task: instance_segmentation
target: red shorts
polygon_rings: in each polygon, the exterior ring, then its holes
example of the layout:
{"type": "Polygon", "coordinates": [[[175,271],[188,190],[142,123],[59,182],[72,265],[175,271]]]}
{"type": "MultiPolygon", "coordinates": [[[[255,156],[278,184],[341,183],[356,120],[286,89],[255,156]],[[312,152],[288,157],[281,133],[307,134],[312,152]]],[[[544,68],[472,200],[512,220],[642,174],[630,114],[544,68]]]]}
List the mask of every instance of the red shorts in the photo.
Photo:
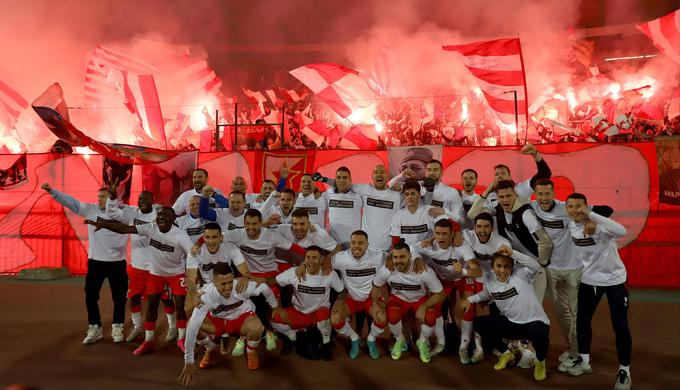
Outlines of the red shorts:
{"type": "Polygon", "coordinates": [[[344,301],[349,308],[352,315],[357,312],[361,312],[370,313],[370,310],[373,304],[373,300],[369,297],[369,298],[363,301],[355,301],[350,296],[346,296],[344,301]]]}
{"type": "Polygon", "coordinates": [[[128,299],[132,297],[140,295],[144,296],[149,275],[149,270],[143,270],[129,266],[127,268],[127,273],[129,278],[128,289],[128,293],[127,295],[128,299]]]}
{"type": "Polygon", "coordinates": [[[281,273],[293,267],[293,266],[291,263],[287,262],[278,262],[278,261],[276,262],[277,266],[277,272],[280,273],[281,273]]]}
{"type": "Polygon", "coordinates": [[[443,290],[448,297],[454,290],[458,292],[459,296],[460,296],[465,292],[475,293],[481,291],[482,287],[481,283],[477,282],[473,279],[465,277],[454,281],[442,281],[443,290]]]}
{"type": "Polygon", "coordinates": [[[185,274],[181,274],[173,276],[167,277],[149,274],[146,287],[146,291],[147,295],[161,294],[164,290],[166,285],[170,287],[170,294],[182,296],[187,294],[187,286],[185,280],[185,274]]]}
{"type": "Polygon", "coordinates": [[[240,334],[241,329],[246,319],[256,316],[254,312],[250,311],[242,314],[237,318],[233,320],[228,320],[215,317],[210,313],[208,313],[208,317],[214,326],[215,330],[214,337],[220,337],[224,334],[240,334]]]}
{"type": "Polygon", "coordinates": [[[409,312],[415,313],[422,304],[428,300],[428,296],[424,296],[417,301],[412,303],[406,302],[394,295],[391,295],[386,306],[388,310],[391,307],[396,307],[402,310],[402,315],[405,315],[409,312]]]}
{"type": "Polygon", "coordinates": [[[286,311],[290,326],[294,329],[302,329],[313,326],[318,322],[330,319],[330,310],[324,307],[317,309],[317,310],[307,314],[301,312],[292,307],[282,309],[286,311]]]}
{"type": "MultiPolygon", "coordinates": [[[[255,277],[259,277],[270,278],[275,277],[280,273],[277,271],[272,271],[270,272],[261,273],[251,272],[250,274],[251,276],[255,277]]],[[[271,289],[276,297],[279,298],[281,290],[280,286],[276,283],[272,284],[268,284],[268,285],[271,289]]]]}

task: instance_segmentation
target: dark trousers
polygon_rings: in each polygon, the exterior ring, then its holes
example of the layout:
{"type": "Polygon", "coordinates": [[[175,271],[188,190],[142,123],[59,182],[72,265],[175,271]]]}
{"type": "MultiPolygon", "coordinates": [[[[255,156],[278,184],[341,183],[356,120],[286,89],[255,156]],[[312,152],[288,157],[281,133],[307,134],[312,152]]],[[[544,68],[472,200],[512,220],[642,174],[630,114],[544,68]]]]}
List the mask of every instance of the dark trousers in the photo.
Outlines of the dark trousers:
{"type": "Polygon", "coordinates": [[[628,303],[628,291],[623,284],[601,287],[580,283],[578,293],[577,336],[579,353],[584,354],[589,354],[591,349],[592,335],[591,321],[598,305],[604,295],[606,295],[609,306],[612,325],[615,334],[618,359],[621,365],[628,366],[631,360],[632,340],[627,319],[628,303]]]}
{"type": "Polygon", "coordinates": [[[105,279],[108,279],[113,303],[113,323],[124,323],[125,319],[125,312],[126,298],[128,287],[128,277],[126,271],[126,260],[108,262],[89,259],[84,289],[85,293],[85,301],[88,314],[88,324],[102,326],[100,312],[98,304],[101,289],[105,279]]]}
{"type": "Polygon", "coordinates": [[[474,318],[474,329],[487,341],[495,348],[502,353],[508,349],[507,344],[503,342],[503,338],[514,340],[519,339],[527,339],[532,343],[536,353],[537,360],[542,361],[546,358],[549,345],[549,325],[540,321],[536,321],[524,324],[515,323],[503,316],[499,315],[488,315],[474,318]]]}

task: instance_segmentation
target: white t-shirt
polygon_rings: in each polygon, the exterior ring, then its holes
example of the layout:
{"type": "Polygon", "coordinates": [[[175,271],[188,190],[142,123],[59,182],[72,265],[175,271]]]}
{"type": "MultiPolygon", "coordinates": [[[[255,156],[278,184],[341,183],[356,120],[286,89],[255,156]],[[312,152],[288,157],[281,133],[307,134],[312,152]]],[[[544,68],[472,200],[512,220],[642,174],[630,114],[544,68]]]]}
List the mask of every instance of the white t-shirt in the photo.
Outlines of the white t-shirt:
{"type": "MultiPolygon", "coordinates": [[[[262,214],[262,220],[265,221],[274,214],[279,215],[280,219],[280,224],[292,224],[292,211],[286,216],[284,212],[279,205],[277,205],[270,208],[262,214]]],[[[271,227],[276,225],[272,225],[271,227]]]]}
{"type": "Polygon", "coordinates": [[[475,231],[465,230],[463,233],[464,242],[473,250],[474,255],[486,276],[491,273],[491,261],[493,256],[501,246],[505,246],[512,247],[509,241],[494,231],[486,243],[481,243],[476,235],[475,231]]]}
{"type": "Polygon", "coordinates": [[[343,282],[351,299],[355,301],[362,301],[369,299],[373,284],[373,280],[378,270],[384,265],[385,259],[385,253],[382,251],[374,250],[369,248],[366,252],[360,259],[356,259],[349,250],[342,251],[335,254],[332,258],[332,265],[333,269],[339,271],[343,282]]]}
{"type": "Polygon", "coordinates": [[[308,248],[310,246],[315,245],[329,252],[334,250],[337,246],[337,242],[324,230],[320,226],[313,224],[315,231],[309,231],[306,237],[302,239],[297,239],[297,238],[292,230],[292,226],[288,224],[282,224],[277,226],[275,230],[289,240],[304,248],[308,248]]]}
{"type": "Polygon", "coordinates": [[[447,281],[453,281],[463,278],[462,274],[454,271],[454,263],[459,261],[464,268],[467,261],[474,260],[475,256],[470,246],[465,243],[458,247],[451,245],[446,249],[440,249],[435,240],[430,247],[424,248],[418,243],[411,246],[412,257],[421,256],[436,273],[440,280],[447,281]]]}
{"type": "Polygon", "coordinates": [[[276,247],[288,251],[292,245],[292,242],[276,231],[271,229],[261,229],[260,236],[255,240],[249,239],[245,229],[238,229],[230,231],[224,233],[225,239],[233,243],[238,246],[242,253],[246,263],[251,273],[264,273],[277,271],[277,267],[274,254],[276,247]]]}
{"type": "Polygon", "coordinates": [[[310,222],[319,226],[325,229],[325,218],[327,207],[326,201],[322,196],[318,199],[315,198],[314,193],[305,196],[300,192],[297,197],[294,209],[305,209],[309,215],[310,222]]]}
{"type": "Polygon", "coordinates": [[[168,232],[162,233],[155,222],[136,226],[139,235],[148,239],[148,244],[152,249],[150,252],[152,256],[152,260],[150,266],[150,273],[154,275],[167,277],[184,274],[187,255],[190,255],[193,244],[185,231],[173,225],[168,232]]]}
{"type": "MultiPolygon", "coordinates": [[[[197,192],[195,188],[188,190],[181,193],[175,202],[172,207],[178,217],[189,212],[188,210],[190,201],[193,196],[202,196],[202,192],[197,192]]],[[[212,196],[209,200],[210,207],[216,207],[216,203],[212,196]]],[[[220,195],[223,193],[218,189],[214,188],[215,192],[220,195]]]]}
{"type": "Polygon", "coordinates": [[[244,223],[245,209],[241,214],[237,216],[233,216],[229,208],[219,208],[215,209],[217,216],[216,221],[220,226],[223,232],[244,228],[244,223]]]}
{"type": "Polygon", "coordinates": [[[583,267],[581,282],[594,286],[611,286],[625,283],[627,276],[626,268],[619,255],[616,239],[625,235],[625,228],[610,219],[591,212],[589,217],[598,224],[596,230],[592,236],[584,236],[583,231],[584,223],[577,223],[570,221],[569,228],[570,234],[575,246],[577,256],[582,261],[583,267]]]}
{"type": "Polygon", "coordinates": [[[547,268],[557,270],[575,270],[581,268],[582,265],[575,252],[575,247],[569,232],[569,224],[571,221],[566,212],[565,203],[556,199],[553,206],[550,210],[544,211],[535,200],[530,203],[535,213],[538,220],[553,243],[553,247],[550,259],[550,263],[547,268]]]}
{"type": "MultiPolygon", "coordinates": [[[[119,234],[106,229],[102,229],[95,231],[96,227],[92,225],[88,225],[88,253],[89,259],[111,262],[114,261],[122,261],[126,259],[127,242],[128,238],[126,234],[119,234]]],[[[109,216],[106,208],[100,209],[98,204],[79,202],[79,205],[77,214],[87,219],[102,222],[113,221],[109,216]]]]}
{"type": "Polygon", "coordinates": [[[539,321],[549,325],[550,321],[545,313],[541,304],[536,296],[532,282],[535,271],[525,267],[516,268],[506,282],[500,282],[493,273],[488,275],[484,280],[484,287],[483,291],[468,298],[469,302],[476,303],[493,299],[502,315],[509,319],[512,323],[524,324],[536,321],[539,321]]]}
{"type": "MultiPolygon", "coordinates": [[[[156,217],[156,211],[153,207],[149,213],[142,213],[138,207],[126,205],[120,207],[118,201],[113,201],[109,198],[107,201],[107,212],[111,220],[117,220],[127,225],[140,225],[154,222],[156,217]]],[[[131,235],[131,266],[134,268],[148,271],[150,266],[151,259],[150,248],[148,245],[148,240],[138,235],[131,235]]]]}
{"type": "MultiPolygon", "coordinates": [[[[522,200],[527,201],[531,199],[534,193],[534,191],[530,184],[531,178],[520,182],[515,185],[515,190],[519,198],[524,199],[522,200]]],[[[498,204],[497,192],[493,191],[487,196],[486,205],[485,207],[490,210],[494,209],[498,204]]]]}
{"type": "Polygon", "coordinates": [[[411,213],[408,208],[404,208],[395,213],[391,221],[389,235],[403,238],[408,245],[417,243],[427,238],[432,235],[434,224],[437,220],[447,218],[446,216],[440,216],[433,219],[428,213],[429,207],[420,205],[415,213],[411,213]]]}
{"type": "Polygon", "coordinates": [[[460,192],[463,208],[464,210],[463,221],[461,224],[461,228],[465,230],[470,230],[474,229],[474,224],[473,220],[468,217],[467,214],[476,200],[480,196],[476,192],[471,195],[466,194],[463,190],[460,192]]]}
{"type": "Polygon", "coordinates": [[[205,284],[212,282],[213,269],[217,263],[225,262],[237,266],[244,263],[245,261],[241,252],[233,243],[227,242],[222,242],[215,254],[210,253],[206,245],[201,246],[199,253],[195,256],[189,256],[187,260],[186,269],[198,269],[200,273],[201,278],[205,284]]]}
{"type": "Polygon", "coordinates": [[[416,302],[428,294],[428,292],[435,294],[441,292],[443,288],[433,269],[427,267],[425,271],[419,274],[412,271],[413,263],[407,272],[400,272],[396,270],[392,272],[384,266],[378,270],[373,282],[375,286],[381,287],[387,283],[389,284],[391,294],[405,302],[412,303],[416,302]]]}
{"type": "Polygon", "coordinates": [[[377,250],[386,251],[391,247],[390,228],[390,224],[394,215],[401,209],[401,197],[400,193],[390,189],[378,190],[372,185],[368,184],[353,184],[352,190],[361,196],[363,203],[362,228],[368,235],[369,247],[377,250]]]}
{"type": "Polygon", "coordinates": [[[436,184],[432,195],[431,206],[437,207],[441,207],[445,210],[447,218],[450,218],[459,223],[463,222],[463,204],[460,196],[457,190],[443,183],[440,182],[436,184]]]}
{"type": "Polygon", "coordinates": [[[203,234],[205,227],[206,221],[200,217],[196,218],[192,217],[190,213],[188,213],[180,217],[175,220],[175,224],[182,229],[186,231],[192,242],[195,243],[203,234]]]}
{"type": "Polygon", "coordinates": [[[343,247],[347,246],[350,240],[351,233],[357,230],[361,229],[361,217],[363,202],[361,196],[351,191],[344,193],[336,193],[334,189],[329,189],[323,193],[323,197],[327,203],[329,218],[329,231],[332,237],[343,247]]]}
{"type": "Polygon", "coordinates": [[[343,291],[343,283],[335,272],[332,272],[328,275],[323,275],[321,271],[315,275],[305,274],[304,280],[300,281],[296,273],[296,268],[291,268],[276,276],[277,283],[281,286],[293,285],[294,289],[292,300],[293,307],[297,310],[305,314],[311,313],[323,307],[330,308],[330,292],[331,288],[338,292],[343,291]]]}

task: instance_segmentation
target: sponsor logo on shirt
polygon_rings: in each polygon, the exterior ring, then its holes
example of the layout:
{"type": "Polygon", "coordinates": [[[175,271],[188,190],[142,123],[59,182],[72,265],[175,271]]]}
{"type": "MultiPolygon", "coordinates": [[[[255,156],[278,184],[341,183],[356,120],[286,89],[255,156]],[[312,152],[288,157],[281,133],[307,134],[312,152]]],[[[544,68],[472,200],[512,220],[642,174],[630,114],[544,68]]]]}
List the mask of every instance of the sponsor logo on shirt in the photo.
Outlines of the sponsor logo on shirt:
{"type": "Polygon", "coordinates": [[[357,269],[359,270],[346,269],[345,272],[346,276],[351,277],[363,277],[372,275],[376,274],[376,270],[375,268],[372,268],[368,269],[357,269]]]}
{"type": "Polygon", "coordinates": [[[413,285],[395,282],[390,282],[390,287],[395,290],[406,291],[420,291],[422,287],[420,286],[422,285],[413,285]]]}
{"type": "Polygon", "coordinates": [[[228,305],[220,305],[211,311],[213,315],[217,315],[223,312],[228,312],[241,306],[241,305],[245,302],[241,300],[228,305]]]}
{"type": "Polygon", "coordinates": [[[175,247],[170,245],[167,245],[153,239],[150,239],[150,243],[149,244],[150,246],[162,251],[173,253],[175,249],[175,247]]]}
{"type": "Polygon", "coordinates": [[[442,266],[450,266],[458,261],[455,259],[449,259],[445,260],[432,258],[432,261],[436,264],[442,266]]]}
{"type": "Polygon", "coordinates": [[[264,256],[268,254],[268,250],[266,249],[257,249],[249,247],[250,246],[241,245],[240,247],[241,251],[247,254],[260,256],[264,256]]]}
{"type": "Polygon", "coordinates": [[[136,225],[141,225],[149,223],[146,221],[144,221],[134,218],[133,220],[133,224],[136,225]]]}
{"type": "Polygon", "coordinates": [[[484,261],[489,261],[492,259],[493,255],[489,254],[482,254],[475,251],[474,254],[476,259],[484,261]]]}
{"type": "Polygon", "coordinates": [[[518,293],[515,287],[514,287],[509,290],[502,292],[492,292],[491,295],[493,299],[494,300],[498,301],[499,300],[505,300],[513,297],[518,295],[518,293]]]}
{"type": "Polygon", "coordinates": [[[431,202],[431,206],[438,207],[443,207],[443,203],[444,204],[442,201],[432,200],[431,202]]]}
{"type": "Polygon", "coordinates": [[[299,209],[304,210],[310,215],[317,215],[318,213],[318,208],[316,207],[299,207],[295,209],[299,209]]]}
{"type": "Polygon", "coordinates": [[[380,208],[389,209],[393,209],[394,205],[394,202],[392,201],[383,200],[371,198],[370,197],[366,199],[366,204],[369,206],[380,208]]]}
{"type": "Polygon", "coordinates": [[[583,246],[591,246],[596,245],[594,239],[590,237],[586,238],[576,238],[572,237],[572,242],[577,246],[585,247],[583,246]]]}
{"type": "Polygon", "coordinates": [[[233,230],[241,228],[242,227],[237,226],[230,222],[227,228],[227,230],[233,230]]]}
{"type": "Polygon", "coordinates": [[[189,236],[199,235],[203,234],[204,230],[205,230],[205,226],[204,225],[199,227],[193,228],[187,228],[186,231],[189,236]]]}
{"type": "Polygon", "coordinates": [[[106,219],[98,216],[97,218],[97,222],[102,223],[112,223],[119,222],[111,219],[106,219]]]}
{"type": "Polygon", "coordinates": [[[539,217],[537,217],[539,221],[543,227],[557,230],[562,229],[564,229],[564,224],[562,220],[545,220],[539,217]]]}
{"type": "Polygon", "coordinates": [[[421,225],[411,226],[401,226],[401,234],[412,234],[427,233],[428,231],[428,226],[425,224],[421,225]]]}
{"type": "Polygon", "coordinates": [[[216,265],[216,263],[203,263],[201,266],[201,270],[204,271],[209,272],[213,270],[216,265]]]}
{"type": "Polygon", "coordinates": [[[354,201],[350,200],[339,200],[333,199],[329,201],[328,207],[341,208],[347,208],[351,209],[354,208],[354,201]]]}
{"type": "Polygon", "coordinates": [[[298,285],[297,287],[297,291],[301,293],[308,294],[321,295],[325,294],[327,288],[323,287],[313,287],[302,285],[298,285]]]}

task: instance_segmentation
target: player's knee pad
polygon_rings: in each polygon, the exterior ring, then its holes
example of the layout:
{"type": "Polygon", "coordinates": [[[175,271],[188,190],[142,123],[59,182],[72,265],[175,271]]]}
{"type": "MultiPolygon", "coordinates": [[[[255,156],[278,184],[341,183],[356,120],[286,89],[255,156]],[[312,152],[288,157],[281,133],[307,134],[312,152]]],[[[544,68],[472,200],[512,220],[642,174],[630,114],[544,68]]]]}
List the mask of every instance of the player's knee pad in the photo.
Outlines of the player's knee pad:
{"type": "Polygon", "coordinates": [[[468,309],[468,310],[464,312],[463,316],[463,320],[468,321],[473,321],[475,317],[476,311],[476,304],[471,304],[468,309]]]}
{"type": "Polygon", "coordinates": [[[387,308],[387,312],[386,312],[388,324],[389,323],[393,325],[397,323],[401,320],[402,316],[402,312],[401,308],[394,306],[387,308]]]}
{"type": "Polygon", "coordinates": [[[424,323],[428,326],[434,326],[436,322],[437,317],[439,316],[439,312],[438,311],[431,308],[426,310],[424,318],[424,323]]]}

